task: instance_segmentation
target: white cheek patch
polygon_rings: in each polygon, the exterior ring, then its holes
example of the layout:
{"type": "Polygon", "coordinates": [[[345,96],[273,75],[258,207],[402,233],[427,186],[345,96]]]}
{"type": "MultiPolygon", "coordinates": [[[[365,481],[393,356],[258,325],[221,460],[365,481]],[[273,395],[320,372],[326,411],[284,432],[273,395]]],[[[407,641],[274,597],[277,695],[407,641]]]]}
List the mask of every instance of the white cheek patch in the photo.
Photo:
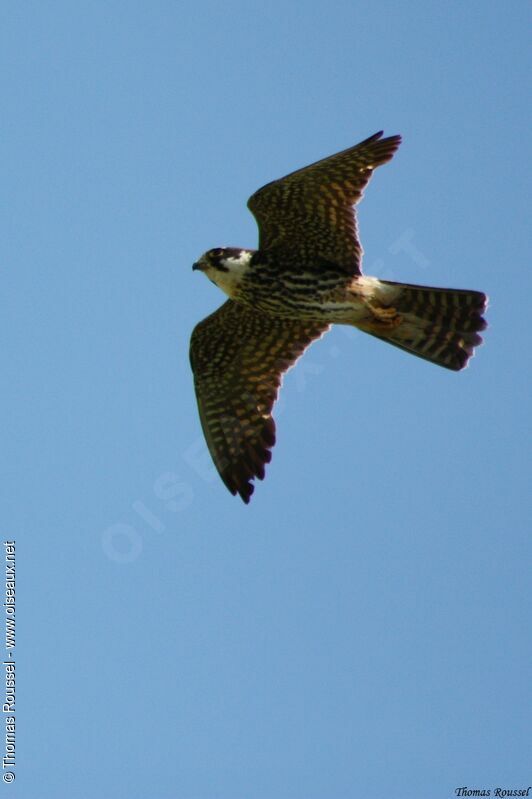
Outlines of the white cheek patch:
{"type": "Polygon", "coordinates": [[[252,254],[243,250],[240,255],[237,257],[230,256],[222,259],[221,264],[229,269],[229,273],[242,275],[248,269],[252,254]]]}
{"type": "Polygon", "coordinates": [[[208,277],[223,291],[231,298],[235,296],[239,285],[248,269],[253,253],[248,251],[242,251],[237,257],[233,256],[228,256],[220,260],[221,265],[228,271],[221,270],[211,267],[208,271],[208,277]]]}

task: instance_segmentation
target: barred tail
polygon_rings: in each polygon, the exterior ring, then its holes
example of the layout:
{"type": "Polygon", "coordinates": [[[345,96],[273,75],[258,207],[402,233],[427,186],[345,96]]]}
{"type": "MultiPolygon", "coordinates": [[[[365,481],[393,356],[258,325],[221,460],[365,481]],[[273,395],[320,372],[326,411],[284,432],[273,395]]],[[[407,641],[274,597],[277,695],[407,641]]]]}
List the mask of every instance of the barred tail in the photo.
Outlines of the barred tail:
{"type": "Polygon", "coordinates": [[[427,287],[384,281],[379,281],[383,290],[376,292],[374,308],[375,322],[360,325],[361,329],[410,353],[451,370],[459,370],[465,367],[474,350],[483,341],[478,332],[486,328],[486,322],[482,316],[487,304],[487,295],[476,291],[427,287]]]}

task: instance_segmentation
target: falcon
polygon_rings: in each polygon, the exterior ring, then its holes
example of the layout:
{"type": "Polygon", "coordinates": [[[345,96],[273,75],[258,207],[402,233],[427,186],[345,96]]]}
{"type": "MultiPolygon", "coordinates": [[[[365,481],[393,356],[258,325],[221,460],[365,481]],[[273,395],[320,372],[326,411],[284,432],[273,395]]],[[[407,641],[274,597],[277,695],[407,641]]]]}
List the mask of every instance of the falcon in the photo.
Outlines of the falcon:
{"type": "Polygon", "coordinates": [[[253,479],[263,479],[275,440],[275,424],[271,414],[283,376],[312,342],[324,335],[332,324],[350,325],[428,361],[451,370],[462,370],[482,340],[479,334],[487,325],[482,316],[488,299],[484,293],[469,290],[437,288],[399,283],[362,275],[362,253],[354,210],[375,168],[391,160],[402,139],[397,135],[382,139],[382,131],[356,145],[261,187],[247,202],[259,228],[258,249],[217,248],[206,251],[192,267],[205,273],[230,299],[195,327],[191,339],[190,355],[201,425],[214,463],[228,490],[248,504],[254,490],[253,479]]]}

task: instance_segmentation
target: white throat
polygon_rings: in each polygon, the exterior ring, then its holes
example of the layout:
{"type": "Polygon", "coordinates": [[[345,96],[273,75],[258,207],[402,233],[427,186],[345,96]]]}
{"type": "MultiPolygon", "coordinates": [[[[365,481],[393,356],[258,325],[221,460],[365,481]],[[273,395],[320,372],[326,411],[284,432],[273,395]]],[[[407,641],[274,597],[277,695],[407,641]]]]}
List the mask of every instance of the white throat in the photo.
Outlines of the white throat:
{"type": "Polygon", "coordinates": [[[208,277],[231,298],[235,295],[237,289],[247,271],[248,271],[253,252],[246,251],[242,251],[237,257],[229,256],[220,260],[221,265],[227,268],[228,271],[221,271],[211,267],[208,271],[208,277]]]}

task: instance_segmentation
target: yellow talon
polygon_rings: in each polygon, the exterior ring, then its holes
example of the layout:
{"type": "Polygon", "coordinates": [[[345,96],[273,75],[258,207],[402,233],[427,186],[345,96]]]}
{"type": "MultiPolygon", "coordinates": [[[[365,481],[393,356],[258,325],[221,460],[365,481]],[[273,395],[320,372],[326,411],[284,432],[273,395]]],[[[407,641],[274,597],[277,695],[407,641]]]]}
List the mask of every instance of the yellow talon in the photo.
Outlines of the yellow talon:
{"type": "Polygon", "coordinates": [[[377,332],[381,330],[385,332],[395,328],[399,326],[403,320],[394,307],[386,307],[378,306],[368,301],[367,306],[373,315],[374,319],[363,322],[368,328],[377,332]]]}

